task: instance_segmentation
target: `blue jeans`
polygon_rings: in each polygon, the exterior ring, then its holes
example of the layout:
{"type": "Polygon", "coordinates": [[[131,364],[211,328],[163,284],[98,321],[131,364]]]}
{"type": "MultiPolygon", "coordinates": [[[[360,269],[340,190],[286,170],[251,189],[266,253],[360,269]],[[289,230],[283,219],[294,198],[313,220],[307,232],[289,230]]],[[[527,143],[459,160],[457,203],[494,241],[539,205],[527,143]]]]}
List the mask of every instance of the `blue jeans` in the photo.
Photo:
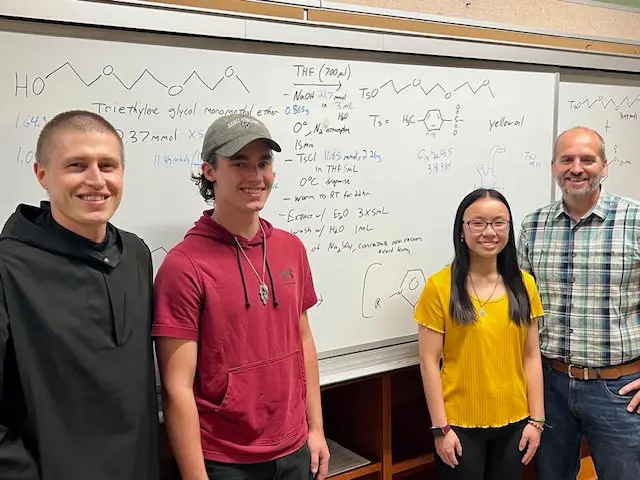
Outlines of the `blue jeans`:
{"type": "Polygon", "coordinates": [[[624,376],[616,380],[586,380],[570,379],[566,374],[558,372],[543,364],[544,378],[546,423],[550,426],[544,430],[536,457],[536,467],[539,480],[575,480],[580,467],[581,439],[586,438],[599,480],[640,480],[640,414],[627,412],[626,407],[636,391],[623,396],[617,393],[620,388],[631,381],[640,378],[640,373],[624,376]]]}

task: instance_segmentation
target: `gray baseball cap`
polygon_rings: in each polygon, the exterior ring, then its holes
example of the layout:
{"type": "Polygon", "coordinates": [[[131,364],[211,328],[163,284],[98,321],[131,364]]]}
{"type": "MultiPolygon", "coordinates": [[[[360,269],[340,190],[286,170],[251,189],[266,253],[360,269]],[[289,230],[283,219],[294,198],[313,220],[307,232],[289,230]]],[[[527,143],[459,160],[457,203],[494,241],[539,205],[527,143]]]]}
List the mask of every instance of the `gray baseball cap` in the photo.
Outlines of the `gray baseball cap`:
{"type": "Polygon", "coordinates": [[[230,114],[232,115],[223,116],[215,120],[207,130],[204,136],[201,157],[205,162],[213,153],[225,157],[230,157],[234,155],[249,143],[255,140],[262,139],[269,145],[271,149],[277,152],[281,152],[281,146],[273,140],[270,133],[265,125],[259,120],[246,114],[230,114]]]}

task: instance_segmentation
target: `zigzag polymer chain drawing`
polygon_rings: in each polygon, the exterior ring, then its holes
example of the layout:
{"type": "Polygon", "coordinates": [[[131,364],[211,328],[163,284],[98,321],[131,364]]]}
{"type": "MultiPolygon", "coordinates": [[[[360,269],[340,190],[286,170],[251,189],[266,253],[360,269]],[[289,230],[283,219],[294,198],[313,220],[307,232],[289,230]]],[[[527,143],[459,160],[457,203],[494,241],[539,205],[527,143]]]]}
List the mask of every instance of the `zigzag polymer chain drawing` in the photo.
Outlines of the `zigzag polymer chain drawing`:
{"type": "Polygon", "coordinates": [[[51,77],[58,75],[68,69],[85,87],[89,87],[102,78],[109,77],[114,77],[125,90],[133,90],[144,78],[148,78],[166,89],[166,93],[170,96],[176,96],[181,94],[189,82],[196,81],[211,91],[215,91],[220,84],[227,79],[233,78],[249,93],[251,92],[246,85],[236,73],[233,66],[227,66],[223,74],[215,82],[211,84],[204,80],[195,68],[185,79],[181,84],[169,84],[163,81],[156,75],[146,68],[143,69],[137,78],[128,84],[122,80],[112,65],[108,64],[103,67],[101,72],[92,78],[86,79],[81,75],[71,62],[68,61],[41,76],[35,76],[31,81],[26,73],[24,76],[24,83],[21,83],[21,79],[18,72],[15,73],[16,85],[16,96],[18,96],[18,91],[23,90],[26,95],[31,94],[38,96],[42,94],[45,90],[47,81],[51,77]]]}
{"type": "Polygon", "coordinates": [[[601,125],[590,125],[602,134],[607,144],[611,143],[611,146],[607,145],[608,166],[616,169],[620,167],[633,164],[631,158],[627,156],[621,155],[621,148],[615,140],[609,143],[609,139],[616,136],[616,130],[625,124],[636,123],[640,117],[640,94],[634,97],[627,95],[615,98],[613,96],[607,97],[603,95],[598,95],[593,97],[585,96],[578,99],[571,99],[567,100],[569,113],[583,111],[594,111],[601,112],[600,117],[601,125]]]}

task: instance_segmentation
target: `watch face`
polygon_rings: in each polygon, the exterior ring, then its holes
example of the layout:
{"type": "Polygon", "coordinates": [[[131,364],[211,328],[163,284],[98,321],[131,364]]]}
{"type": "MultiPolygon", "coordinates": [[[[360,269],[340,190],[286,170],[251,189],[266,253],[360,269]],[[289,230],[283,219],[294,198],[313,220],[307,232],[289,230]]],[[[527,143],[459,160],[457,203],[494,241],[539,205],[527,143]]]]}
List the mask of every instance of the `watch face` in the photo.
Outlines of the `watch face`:
{"type": "Polygon", "coordinates": [[[440,427],[433,427],[431,430],[435,438],[436,437],[443,437],[444,435],[443,429],[440,427]]]}

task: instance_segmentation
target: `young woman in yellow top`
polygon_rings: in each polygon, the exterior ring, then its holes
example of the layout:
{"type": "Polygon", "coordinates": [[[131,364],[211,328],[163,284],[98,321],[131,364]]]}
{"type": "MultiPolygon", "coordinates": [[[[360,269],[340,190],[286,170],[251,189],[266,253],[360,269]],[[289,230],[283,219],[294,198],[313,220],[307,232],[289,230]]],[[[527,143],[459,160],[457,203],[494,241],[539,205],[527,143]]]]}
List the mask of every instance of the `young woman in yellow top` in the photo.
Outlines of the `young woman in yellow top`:
{"type": "Polygon", "coordinates": [[[535,455],[544,425],[543,379],[538,339],[537,319],[543,315],[540,298],[533,278],[518,267],[510,207],[502,194],[492,189],[478,189],[466,196],[458,207],[453,230],[455,257],[452,264],[431,276],[426,283],[415,310],[415,319],[419,324],[419,342],[422,377],[435,440],[437,466],[441,480],[457,479],[472,480],[513,480],[522,478],[524,467],[535,455]]]}

